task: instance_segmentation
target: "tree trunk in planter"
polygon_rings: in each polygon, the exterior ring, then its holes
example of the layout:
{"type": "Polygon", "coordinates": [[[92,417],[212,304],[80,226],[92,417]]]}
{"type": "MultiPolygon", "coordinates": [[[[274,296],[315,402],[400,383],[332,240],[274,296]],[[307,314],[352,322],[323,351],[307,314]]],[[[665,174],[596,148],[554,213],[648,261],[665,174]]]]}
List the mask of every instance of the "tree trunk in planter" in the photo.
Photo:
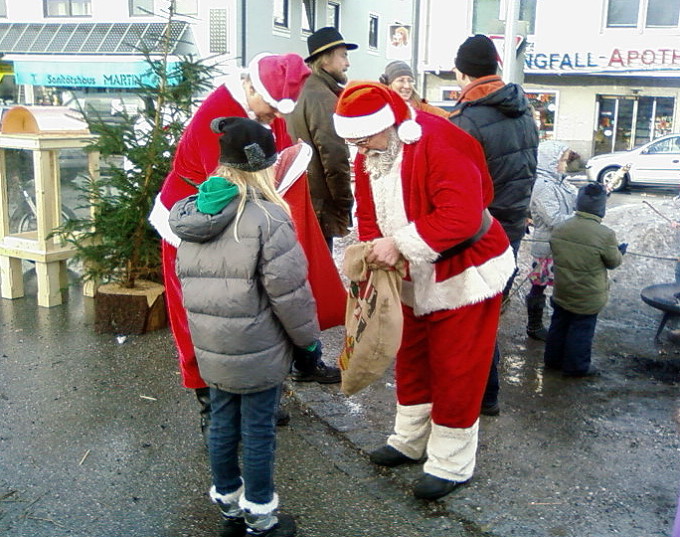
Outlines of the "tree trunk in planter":
{"type": "Polygon", "coordinates": [[[164,296],[164,286],[157,283],[141,280],[137,280],[135,288],[129,289],[116,284],[106,284],[99,287],[95,296],[95,331],[99,333],[111,333],[123,335],[142,334],[146,332],[164,328],[167,324],[167,320],[164,296]]]}

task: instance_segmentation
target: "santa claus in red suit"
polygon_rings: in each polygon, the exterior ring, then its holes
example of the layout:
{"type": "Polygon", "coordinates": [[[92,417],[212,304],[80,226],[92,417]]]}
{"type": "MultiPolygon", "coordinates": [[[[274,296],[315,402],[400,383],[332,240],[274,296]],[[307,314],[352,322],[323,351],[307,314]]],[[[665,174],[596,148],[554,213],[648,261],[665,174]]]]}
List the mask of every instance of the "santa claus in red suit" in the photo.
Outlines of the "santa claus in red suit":
{"type": "Polygon", "coordinates": [[[359,148],[355,165],[358,232],[360,241],[374,241],[367,262],[391,268],[403,257],[409,269],[402,288],[404,323],[401,346],[396,358],[396,382],[397,410],[394,431],[383,447],[371,453],[371,461],[386,467],[426,459],[423,475],[414,484],[414,496],[426,499],[440,498],[471,478],[475,464],[480,408],[492,357],[500,312],[502,291],[514,269],[514,258],[504,231],[486,210],[494,194],[481,146],[470,136],[443,118],[411,110],[399,95],[379,84],[366,83],[349,86],[340,96],[334,116],[334,126],[339,135],[359,148]]]}
{"type": "MultiPolygon", "coordinates": [[[[292,146],[282,114],[292,112],[302,87],[310,72],[298,54],[273,55],[264,53],[257,56],[251,61],[244,79],[217,88],[202,103],[186,127],[175,153],[172,170],[164,182],[149,219],[162,237],[162,257],[167,306],[171,327],[179,356],[183,386],[195,389],[202,406],[202,427],[206,429],[209,416],[209,394],[207,386],[200,376],[189,331],[186,313],[182,304],[181,288],[175,272],[175,257],[179,239],[171,230],[168,223],[169,211],[177,201],[197,193],[196,186],[206,180],[217,167],[220,153],[219,136],[210,129],[211,121],[218,117],[249,117],[271,127],[279,153],[292,146]]],[[[325,244],[318,224],[313,216],[306,178],[304,174],[311,152],[299,145],[289,151],[277,173],[277,178],[285,184],[285,199],[290,205],[297,233],[310,264],[309,279],[317,304],[321,329],[342,324],[344,317],[344,289],[330,254],[321,246],[325,244]]],[[[318,362],[315,381],[340,382],[339,370],[318,362]]]]}

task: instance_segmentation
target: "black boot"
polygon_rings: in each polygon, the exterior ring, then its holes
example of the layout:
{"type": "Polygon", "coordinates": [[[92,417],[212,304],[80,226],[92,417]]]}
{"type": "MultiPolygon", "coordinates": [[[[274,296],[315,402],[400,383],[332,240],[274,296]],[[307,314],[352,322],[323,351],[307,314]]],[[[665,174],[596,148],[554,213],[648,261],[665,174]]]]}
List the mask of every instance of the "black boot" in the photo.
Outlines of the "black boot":
{"type": "Polygon", "coordinates": [[[547,330],[543,325],[543,313],[545,305],[545,296],[541,295],[526,295],[526,301],[528,318],[527,329],[526,328],[527,335],[533,339],[544,341],[547,339],[547,330]]]}
{"type": "Polygon", "coordinates": [[[200,412],[200,427],[206,448],[208,448],[209,430],[210,426],[211,412],[210,389],[206,387],[204,388],[199,388],[195,389],[196,396],[201,407],[200,412]]]}
{"type": "Polygon", "coordinates": [[[339,368],[328,366],[322,361],[321,343],[317,341],[317,347],[312,351],[294,346],[293,353],[293,366],[291,376],[292,380],[298,382],[308,382],[315,381],[322,384],[331,384],[341,382],[341,374],[339,368]]]}

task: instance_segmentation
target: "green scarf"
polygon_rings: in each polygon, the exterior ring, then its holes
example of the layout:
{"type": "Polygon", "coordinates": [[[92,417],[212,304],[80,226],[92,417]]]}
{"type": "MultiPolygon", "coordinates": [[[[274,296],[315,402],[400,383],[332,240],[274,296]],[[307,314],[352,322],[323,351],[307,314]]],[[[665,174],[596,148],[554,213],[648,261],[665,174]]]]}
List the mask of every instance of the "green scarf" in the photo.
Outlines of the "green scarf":
{"type": "Polygon", "coordinates": [[[206,214],[214,215],[222,211],[232,199],[238,195],[238,187],[223,177],[213,176],[207,180],[200,184],[198,188],[199,192],[197,197],[196,206],[199,211],[206,214]]]}

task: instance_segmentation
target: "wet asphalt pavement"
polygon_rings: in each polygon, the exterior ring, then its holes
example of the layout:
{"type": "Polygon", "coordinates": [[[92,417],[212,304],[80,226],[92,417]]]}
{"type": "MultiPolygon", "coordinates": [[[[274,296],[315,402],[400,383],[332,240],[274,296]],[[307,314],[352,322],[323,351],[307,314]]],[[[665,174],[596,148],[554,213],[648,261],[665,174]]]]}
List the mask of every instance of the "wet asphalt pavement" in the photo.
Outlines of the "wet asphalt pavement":
{"type": "MultiPolygon", "coordinates": [[[[380,446],[391,430],[394,411],[394,387],[391,375],[349,399],[334,386],[290,383],[286,403],[293,413],[291,425],[279,430],[278,486],[283,510],[298,516],[301,537],[447,536],[646,537],[670,535],[680,483],[680,434],[673,418],[678,405],[680,350],[663,335],[661,345],[653,341],[660,313],[640,301],[639,292],[644,285],[672,281],[674,264],[655,257],[671,257],[680,251],[678,235],[636,199],[609,210],[606,222],[630,248],[623,266],[612,274],[612,296],[598,323],[593,361],[604,373],[593,380],[568,379],[542,371],[542,344],[526,338],[523,306],[529,242],[522,245],[515,296],[502,319],[499,341],[503,354],[500,417],[482,417],[476,474],[471,483],[438,502],[418,502],[410,496],[410,484],[420,473],[419,465],[391,470],[373,468],[364,453],[380,446]]],[[[105,536],[218,536],[219,520],[206,495],[210,473],[197,428],[197,406],[192,392],[181,388],[169,333],[167,329],[119,342],[115,336],[94,334],[91,302],[72,287],[68,304],[50,309],[37,308],[31,270],[26,275],[28,297],[14,301],[0,300],[0,536],[6,537],[105,536]]],[[[323,339],[327,361],[333,361],[343,340],[340,329],[325,331],[323,339]]],[[[653,201],[660,211],[676,215],[678,206],[667,198],[653,201]]]]}

